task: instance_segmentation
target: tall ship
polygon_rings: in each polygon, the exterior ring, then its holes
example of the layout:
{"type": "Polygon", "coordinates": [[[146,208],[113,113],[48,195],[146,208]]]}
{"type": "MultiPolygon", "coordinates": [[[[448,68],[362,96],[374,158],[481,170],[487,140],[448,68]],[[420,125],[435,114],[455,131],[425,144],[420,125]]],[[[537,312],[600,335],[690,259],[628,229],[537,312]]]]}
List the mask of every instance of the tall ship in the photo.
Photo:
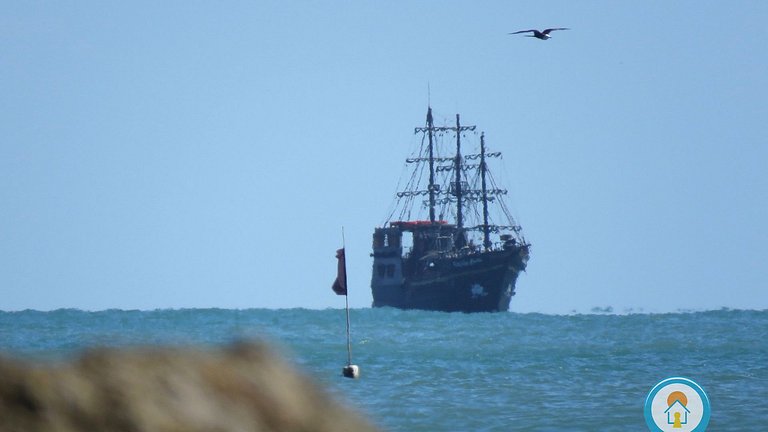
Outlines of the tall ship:
{"type": "Polygon", "coordinates": [[[493,312],[508,311],[511,298],[515,295],[517,276],[526,269],[531,248],[503,199],[509,191],[498,186],[488,166],[488,160],[502,158],[501,152],[487,150],[483,133],[477,134],[475,126],[461,126],[459,114],[455,119],[455,125],[435,126],[431,107],[427,109],[426,126],[415,128],[415,134],[420,135],[421,141],[415,153],[406,160],[407,168],[403,188],[396,195],[392,211],[380,228],[375,228],[373,236],[373,264],[371,284],[374,307],[388,307],[453,312],[493,312]],[[462,154],[462,145],[467,146],[469,141],[480,142],[472,153],[462,154]]]}

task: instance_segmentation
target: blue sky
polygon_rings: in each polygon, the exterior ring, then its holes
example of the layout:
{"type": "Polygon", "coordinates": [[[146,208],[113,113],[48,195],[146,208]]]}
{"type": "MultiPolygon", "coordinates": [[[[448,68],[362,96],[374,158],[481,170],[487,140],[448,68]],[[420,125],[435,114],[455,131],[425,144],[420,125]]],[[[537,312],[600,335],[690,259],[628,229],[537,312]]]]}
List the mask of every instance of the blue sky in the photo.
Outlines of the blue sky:
{"type": "Polygon", "coordinates": [[[533,246],[528,272],[520,278],[511,311],[561,313],[610,306],[617,312],[721,308],[767,308],[768,218],[768,54],[768,2],[451,1],[391,2],[357,1],[277,2],[4,2],[0,12],[0,309],[222,307],[229,308],[344,307],[330,289],[343,225],[346,233],[351,306],[370,306],[371,233],[387,216],[403,163],[415,139],[412,128],[423,124],[428,97],[439,121],[461,113],[463,121],[485,131],[490,148],[505,152],[504,171],[513,211],[533,246]],[[508,33],[519,29],[570,26],[547,42],[508,33]]]}

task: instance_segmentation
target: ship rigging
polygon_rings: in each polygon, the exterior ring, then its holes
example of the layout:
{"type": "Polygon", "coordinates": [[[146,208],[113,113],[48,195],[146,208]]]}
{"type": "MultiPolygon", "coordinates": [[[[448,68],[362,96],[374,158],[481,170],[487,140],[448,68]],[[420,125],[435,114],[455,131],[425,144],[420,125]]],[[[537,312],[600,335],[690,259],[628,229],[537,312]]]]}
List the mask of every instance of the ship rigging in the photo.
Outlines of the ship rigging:
{"type": "Polygon", "coordinates": [[[477,134],[475,125],[463,126],[460,121],[460,115],[456,114],[455,126],[435,126],[432,109],[428,108],[426,126],[414,128],[414,133],[423,135],[416,155],[406,159],[406,164],[411,165],[410,176],[402,190],[397,192],[393,209],[385,222],[419,220],[427,217],[423,212],[428,210],[428,220],[431,224],[453,218],[457,231],[461,232],[455,245],[457,249],[477,243],[488,251],[492,246],[491,234],[509,232],[511,237],[504,239],[514,238],[522,244],[527,244],[522,234],[522,229],[516,222],[504,198],[508,193],[507,189],[499,187],[488,165],[488,159],[501,159],[503,154],[499,151],[487,152],[484,132],[479,135],[479,152],[462,155],[462,138],[477,134]],[[482,237],[476,239],[475,232],[482,237]],[[456,146],[452,150],[450,144],[456,146]]]}

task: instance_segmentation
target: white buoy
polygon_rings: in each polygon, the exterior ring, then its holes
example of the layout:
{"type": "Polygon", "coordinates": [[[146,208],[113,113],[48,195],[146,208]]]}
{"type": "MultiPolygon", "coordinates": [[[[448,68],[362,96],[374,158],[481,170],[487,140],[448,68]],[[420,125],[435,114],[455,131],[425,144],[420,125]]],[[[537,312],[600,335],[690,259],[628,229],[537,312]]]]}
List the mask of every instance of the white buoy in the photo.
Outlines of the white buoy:
{"type": "Polygon", "coordinates": [[[358,365],[350,365],[352,364],[345,366],[342,370],[342,374],[344,377],[356,379],[359,378],[360,374],[360,370],[358,365]]]}

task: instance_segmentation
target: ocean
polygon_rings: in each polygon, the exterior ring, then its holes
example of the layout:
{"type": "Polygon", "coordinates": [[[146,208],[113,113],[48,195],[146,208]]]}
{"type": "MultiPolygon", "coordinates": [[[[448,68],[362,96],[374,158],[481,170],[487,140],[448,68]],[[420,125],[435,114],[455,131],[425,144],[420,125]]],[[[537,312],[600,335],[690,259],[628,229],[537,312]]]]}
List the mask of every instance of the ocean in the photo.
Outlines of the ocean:
{"type": "Polygon", "coordinates": [[[339,376],[347,358],[344,310],[189,309],[144,311],[113,310],[90,312],[75,310],[0,312],[0,351],[8,355],[54,360],[70,357],[89,347],[164,344],[207,347],[223,345],[236,340],[259,338],[271,342],[283,355],[347,405],[364,413],[385,431],[646,431],[643,408],[646,397],[655,384],[668,377],[688,377],[700,385],[711,400],[710,431],[768,431],[768,311],[725,310],[660,314],[590,314],[556,315],[507,313],[467,314],[382,309],[355,309],[351,310],[353,362],[361,367],[361,379],[351,380],[339,376]]]}

